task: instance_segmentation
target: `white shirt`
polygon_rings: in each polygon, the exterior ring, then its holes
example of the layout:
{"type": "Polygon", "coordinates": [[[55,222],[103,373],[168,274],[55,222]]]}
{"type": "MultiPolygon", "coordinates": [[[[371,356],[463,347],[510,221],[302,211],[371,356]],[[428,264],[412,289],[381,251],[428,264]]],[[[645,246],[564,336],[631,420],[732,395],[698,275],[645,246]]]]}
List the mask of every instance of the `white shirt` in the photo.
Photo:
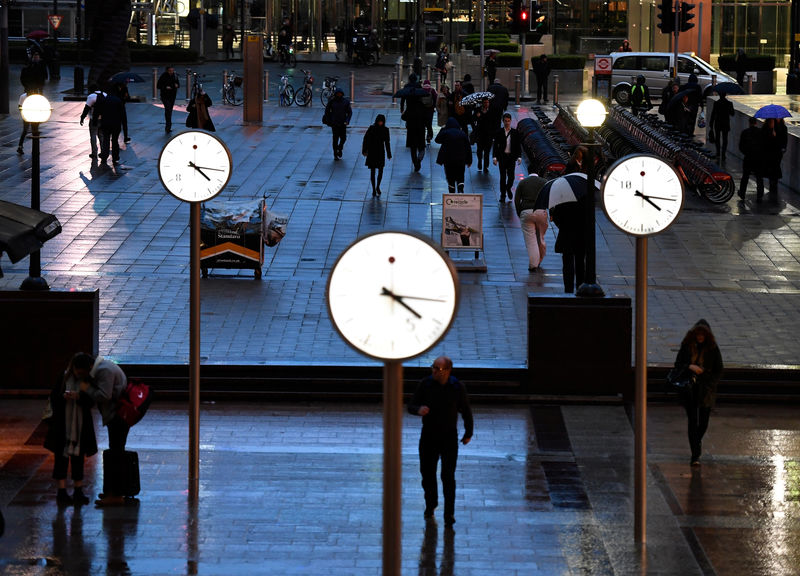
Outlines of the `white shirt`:
{"type": "Polygon", "coordinates": [[[509,130],[505,132],[505,136],[506,142],[504,152],[505,154],[509,154],[511,153],[510,142],[510,128],[509,130]]]}

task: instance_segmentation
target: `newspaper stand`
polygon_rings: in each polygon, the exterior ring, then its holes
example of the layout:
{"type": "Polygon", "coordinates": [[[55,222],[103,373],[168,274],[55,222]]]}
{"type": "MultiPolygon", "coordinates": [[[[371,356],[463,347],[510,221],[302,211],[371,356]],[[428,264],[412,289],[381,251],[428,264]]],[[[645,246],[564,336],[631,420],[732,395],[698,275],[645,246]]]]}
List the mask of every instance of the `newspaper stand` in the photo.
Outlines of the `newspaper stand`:
{"type": "Polygon", "coordinates": [[[206,279],[210,268],[234,269],[253,269],[255,279],[261,279],[264,259],[264,245],[275,246],[285,234],[286,219],[275,215],[266,208],[265,200],[261,199],[256,205],[251,202],[219,202],[212,204],[203,204],[201,211],[201,244],[200,259],[202,276],[206,279]]]}

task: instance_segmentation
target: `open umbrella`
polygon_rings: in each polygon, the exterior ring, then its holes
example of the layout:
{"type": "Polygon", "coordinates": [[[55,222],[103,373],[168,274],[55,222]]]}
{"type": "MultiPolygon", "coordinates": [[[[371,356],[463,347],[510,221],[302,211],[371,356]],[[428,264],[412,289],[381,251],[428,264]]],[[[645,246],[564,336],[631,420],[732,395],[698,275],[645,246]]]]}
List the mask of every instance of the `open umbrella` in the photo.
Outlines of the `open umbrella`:
{"type": "Polygon", "coordinates": [[[407,85],[395,93],[393,97],[398,98],[423,97],[429,93],[422,88],[417,86],[407,85]]]}
{"type": "Polygon", "coordinates": [[[493,93],[486,91],[472,93],[466,96],[461,99],[461,104],[464,106],[472,106],[481,105],[482,101],[487,99],[490,100],[496,96],[493,93]]]}
{"type": "Polygon", "coordinates": [[[787,109],[779,105],[771,104],[761,107],[754,115],[755,118],[766,119],[789,118],[791,114],[787,109]]]}
{"type": "MultiPolygon", "coordinates": [[[[587,177],[585,173],[576,172],[550,180],[542,188],[535,203],[535,209],[549,209],[560,204],[571,202],[577,202],[587,194],[587,177]]],[[[599,182],[595,181],[595,186],[599,187],[599,182]]]]}
{"type": "Polygon", "coordinates": [[[722,82],[713,86],[712,90],[718,94],[733,95],[743,95],[744,91],[741,86],[734,82],[722,82]]]}
{"type": "Polygon", "coordinates": [[[110,82],[124,84],[133,82],[134,83],[140,83],[145,82],[144,78],[138,74],[131,72],[120,72],[110,77],[110,82]]]}
{"type": "Polygon", "coordinates": [[[483,52],[488,55],[495,54],[499,54],[500,52],[500,50],[496,49],[487,49],[483,52]]]}
{"type": "Polygon", "coordinates": [[[31,31],[25,35],[25,39],[37,40],[41,40],[49,37],[51,35],[48,31],[41,29],[37,29],[31,31]]]}

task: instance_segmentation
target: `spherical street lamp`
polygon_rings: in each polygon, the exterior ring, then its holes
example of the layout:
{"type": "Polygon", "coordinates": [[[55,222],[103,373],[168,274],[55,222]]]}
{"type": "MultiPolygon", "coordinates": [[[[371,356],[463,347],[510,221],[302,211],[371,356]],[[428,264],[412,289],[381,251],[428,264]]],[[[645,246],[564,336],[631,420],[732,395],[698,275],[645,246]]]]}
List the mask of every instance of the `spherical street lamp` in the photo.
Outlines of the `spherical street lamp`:
{"type": "MultiPolygon", "coordinates": [[[[40,169],[39,124],[49,120],[52,110],[50,102],[42,94],[31,94],[25,98],[20,109],[23,120],[31,125],[32,146],[31,167],[31,209],[40,210],[40,169]]],[[[49,287],[45,279],[41,277],[41,268],[40,251],[38,250],[30,254],[29,267],[29,275],[22,283],[20,289],[25,290],[48,290],[49,287]]]]}
{"type": "Polygon", "coordinates": [[[605,120],[607,112],[602,102],[594,99],[588,99],[581,102],[576,111],[576,115],[581,125],[588,130],[588,141],[584,144],[587,149],[586,167],[587,185],[585,220],[585,231],[586,255],[584,282],[577,288],[576,295],[583,297],[603,297],[604,293],[596,279],[596,252],[595,229],[595,201],[594,186],[596,170],[595,165],[595,148],[594,129],[602,125],[605,120]]]}

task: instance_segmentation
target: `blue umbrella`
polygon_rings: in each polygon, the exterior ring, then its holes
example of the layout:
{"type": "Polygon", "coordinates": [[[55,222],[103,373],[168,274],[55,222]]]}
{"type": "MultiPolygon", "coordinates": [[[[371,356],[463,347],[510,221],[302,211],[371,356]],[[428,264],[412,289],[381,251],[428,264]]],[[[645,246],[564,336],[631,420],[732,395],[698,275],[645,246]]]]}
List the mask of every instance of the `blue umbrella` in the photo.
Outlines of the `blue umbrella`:
{"type": "Polygon", "coordinates": [[[766,119],[770,119],[787,118],[791,117],[791,113],[784,107],[779,105],[772,104],[761,107],[754,115],[755,118],[766,119]]]}

